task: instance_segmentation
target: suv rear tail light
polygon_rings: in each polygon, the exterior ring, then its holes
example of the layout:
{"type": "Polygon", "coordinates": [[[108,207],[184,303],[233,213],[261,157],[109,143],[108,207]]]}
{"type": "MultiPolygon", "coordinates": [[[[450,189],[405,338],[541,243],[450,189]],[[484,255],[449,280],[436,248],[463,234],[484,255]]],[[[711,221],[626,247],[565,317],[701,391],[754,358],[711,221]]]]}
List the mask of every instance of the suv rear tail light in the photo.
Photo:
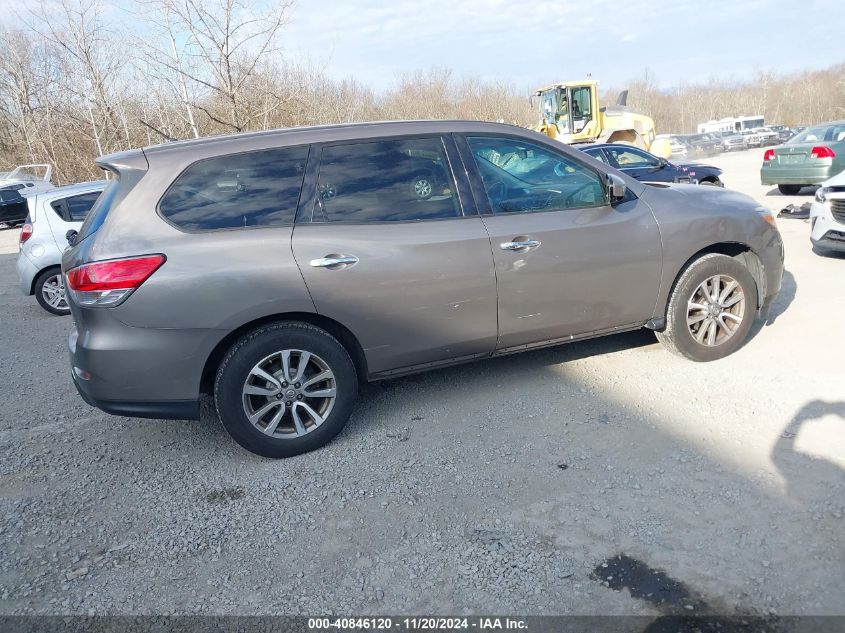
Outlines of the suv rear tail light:
{"type": "Polygon", "coordinates": [[[815,159],[828,158],[835,158],[836,154],[830,147],[824,146],[817,146],[812,148],[810,155],[810,157],[815,159]]]}
{"type": "Polygon", "coordinates": [[[767,149],[764,154],[764,161],[769,161],[774,159],[775,157],[775,151],[772,149],[767,149]]]}
{"type": "Polygon", "coordinates": [[[22,245],[32,236],[33,232],[33,227],[31,223],[27,222],[22,226],[19,240],[19,244],[22,245]]]}
{"type": "Polygon", "coordinates": [[[83,306],[114,306],[121,302],[133,291],[139,287],[167,260],[162,253],[131,258],[94,262],[77,267],[67,272],[67,283],[78,303],[83,306]]]}

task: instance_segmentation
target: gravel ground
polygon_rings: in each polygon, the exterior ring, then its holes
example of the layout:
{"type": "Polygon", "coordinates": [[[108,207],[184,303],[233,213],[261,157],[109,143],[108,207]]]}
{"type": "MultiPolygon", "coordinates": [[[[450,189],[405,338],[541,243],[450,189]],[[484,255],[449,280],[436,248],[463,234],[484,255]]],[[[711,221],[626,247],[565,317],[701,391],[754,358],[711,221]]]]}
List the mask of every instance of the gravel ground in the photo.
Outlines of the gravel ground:
{"type": "MultiPolygon", "coordinates": [[[[812,254],[806,222],[783,219],[787,272],[781,297],[748,346],[717,364],[693,364],[666,353],[649,332],[633,333],[464,366],[367,386],[346,431],[326,449],[280,462],[261,459],[238,449],[210,414],[198,423],[117,418],[88,407],[79,399],[69,379],[64,340],[71,321],[49,315],[17,291],[15,269],[17,231],[0,231],[0,379],[5,395],[0,402],[0,614],[329,614],[398,613],[646,614],[666,611],[604,577],[603,561],[624,554],[684,584],[698,599],[684,609],[751,614],[845,614],[845,399],[841,318],[845,312],[844,259],[812,254]]],[[[776,209],[810,195],[786,198],[758,184],[759,150],[711,159],[725,169],[724,181],[776,209]]]]}

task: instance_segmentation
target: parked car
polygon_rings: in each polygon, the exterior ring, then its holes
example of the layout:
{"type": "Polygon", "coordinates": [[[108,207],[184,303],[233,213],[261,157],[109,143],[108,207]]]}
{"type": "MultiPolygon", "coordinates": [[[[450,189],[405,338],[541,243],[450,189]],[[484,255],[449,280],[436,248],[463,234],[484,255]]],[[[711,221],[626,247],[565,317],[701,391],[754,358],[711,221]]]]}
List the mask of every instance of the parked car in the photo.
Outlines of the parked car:
{"type": "Polygon", "coordinates": [[[25,189],[29,192],[39,192],[54,188],[52,181],[52,166],[47,164],[33,164],[31,165],[21,165],[16,167],[2,178],[0,178],[0,189],[12,186],[18,189],[25,189]]]}
{"type": "Polygon", "coordinates": [[[774,125],[769,127],[778,134],[779,142],[783,143],[789,139],[797,133],[790,128],[786,126],[782,125],[774,125]]]}
{"type": "Polygon", "coordinates": [[[622,144],[589,144],[575,146],[589,155],[617,169],[638,180],[648,182],[668,182],[702,184],[724,186],[720,179],[722,170],[712,166],[699,163],[674,163],[638,148],[622,144]]]}
{"type": "MultiPolygon", "coordinates": [[[[722,149],[721,139],[707,134],[691,134],[681,136],[678,138],[692,150],[691,154],[697,156],[709,156],[721,153],[722,149]]],[[[691,157],[689,151],[687,157],[691,157]]]]}
{"type": "Polygon", "coordinates": [[[691,149],[678,135],[670,135],[666,136],[660,135],[656,138],[667,138],[669,142],[671,151],[671,157],[680,158],[686,158],[691,151],[691,149]]]}
{"type": "Polygon", "coordinates": [[[720,138],[722,146],[724,152],[743,150],[747,148],[746,139],[743,135],[737,132],[727,131],[713,133],[720,138]]]}
{"type": "Polygon", "coordinates": [[[840,172],[839,174],[821,184],[820,188],[816,192],[815,200],[811,206],[810,214],[811,228],[811,242],[816,252],[834,251],[845,252],[845,172],[840,172]]]}
{"type": "Polygon", "coordinates": [[[21,232],[17,267],[19,286],[25,295],[34,295],[41,307],[52,314],[61,315],[69,314],[64,283],[60,268],[62,252],[68,245],[67,232],[79,230],[83,221],[105,187],[107,181],[96,181],[55,188],[27,198],[28,214],[21,232]]]}
{"type": "Polygon", "coordinates": [[[8,226],[13,226],[24,222],[27,212],[27,206],[25,198],[22,196],[19,190],[12,188],[2,188],[0,191],[0,222],[8,226]]]}
{"type": "Polygon", "coordinates": [[[780,138],[778,132],[766,127],[762,127],[753,129],[753,132],[760,136],[760,146],[762,147],[776,145],[780,143],[780,138]]]}
{"type": "Polygon", "coordinates": [[[768,150],[764,153],[761,171],[761,183],[765,185],[777,185],[780,192],[785,195],[796,195],[805,186],[819,184],[845,170],[845,120],[812,127],[797,135],[782,145],[768,150]]]}
{"type": "Polygon", "coordinates": [[[761,135],[756,132],[752,130],[746,129],[741,132],[741,133],[745,140],[745,144],[746,148],[757,147],[761,146],[762,139],[761,135]]]}
{"type": "Polygon", "coordinates": [[[771,213],[747,196],[721,189],[661,183],[649,186],[544,135],[513,126],[479,122],[432,121],[361,124],[290,129],[176,142],[99,158],[98,164],[115,175],[62,259],[74,325],[68,340],[73,379],[84,400],[112,414],[197,419],[201,393],[212,393],[219,417],[235,440],[250,451],[270,457],[290,456],[323,446],[341,430],[352,410],[360,381],[374,380],[647,326],[674,352],[696,361],[712,361],[734,352],[745,342],[758,310],[767,308],[780,289],[784,250],[771,213]],[[420,199],[408,185],[415,169],[414,155],[429,155],[450,184],[441,195],[420,199]],[[216,184],[228,169],[237,169],[242,187],[221,191],[216,184]],[[397,158],[391,167],[373,170],[385,155],[397,158]],[[335,188],[333,197],[319,195],[326,183],[335,188]]]}

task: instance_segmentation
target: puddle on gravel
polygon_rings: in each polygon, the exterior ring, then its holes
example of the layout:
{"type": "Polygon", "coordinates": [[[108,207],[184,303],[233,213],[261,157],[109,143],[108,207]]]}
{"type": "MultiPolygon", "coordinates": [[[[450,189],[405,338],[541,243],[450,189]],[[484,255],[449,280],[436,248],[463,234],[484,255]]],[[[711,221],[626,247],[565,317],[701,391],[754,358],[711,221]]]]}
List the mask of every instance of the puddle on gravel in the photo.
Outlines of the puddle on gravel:
{"type": "Polygon", "coordinates": [[[672,578],[663,571],[653,568],[641,561],[623,554],[620,554],[603,562],[593,570],[593,577],[614,590],[628,589],[632,597],[646,601],[665,611],[676,612],[700,612],[706,608],[706,603],[691,592],[683,583],[672,578]]]}

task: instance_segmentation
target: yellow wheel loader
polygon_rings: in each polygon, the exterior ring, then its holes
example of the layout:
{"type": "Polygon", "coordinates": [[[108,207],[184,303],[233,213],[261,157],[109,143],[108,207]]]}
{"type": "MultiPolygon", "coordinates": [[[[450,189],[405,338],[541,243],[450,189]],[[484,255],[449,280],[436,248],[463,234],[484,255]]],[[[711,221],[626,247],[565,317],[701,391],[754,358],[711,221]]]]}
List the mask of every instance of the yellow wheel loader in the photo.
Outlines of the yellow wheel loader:
{"type": "Polygon", "coordinates": [[[666,159],[672,154],[667,139],[656,139],[655,122],[648,116],[631,111],[627,105],[627,90],[622,92],[614,105],[600,107],[598,93],[598,81],[589,79],[554,84],[536,90],[534,94],[539,106],[539,123],[536,129],[552,138],[568,144],[589,142],[626,143],[640,147],[666,159]]]}

